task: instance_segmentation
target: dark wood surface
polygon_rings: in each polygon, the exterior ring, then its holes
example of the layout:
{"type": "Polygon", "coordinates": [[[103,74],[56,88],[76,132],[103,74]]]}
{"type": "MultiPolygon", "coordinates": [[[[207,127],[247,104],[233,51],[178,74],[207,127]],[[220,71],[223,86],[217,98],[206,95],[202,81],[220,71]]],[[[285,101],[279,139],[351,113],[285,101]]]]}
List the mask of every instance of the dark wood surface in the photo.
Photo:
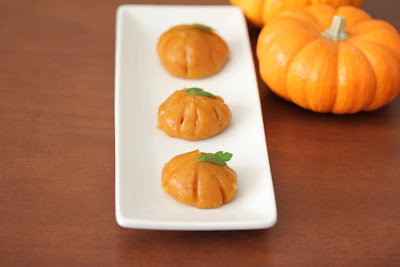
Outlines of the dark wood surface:
{"type": "MultiPolygon", "coordinates": [[[[228,0],[103,1],[1,0],[0,5],[0,266],[109,265],[157,266],[162,265],[257,266],[267,264],[276,264],[301,266],[348,265],[400,265],[400,98],[378,111],[347,116],[323,115],[306,111],[273,95],[258,77],[269,155],[277,202],[278,222],[273,228],[265,230],[241,231],[193,232],[132,230],[119,227],[115,221],[114,166],[114,68],[116,8],[121,4],[229,4],[228,0]]],[[[374,17],[384,19],[400,29],[399,2],[395,0],[365,0],[364,8],[374,17]]],[[[254,48],[259,30],[249,25],[250,37],[254,48]]]]}

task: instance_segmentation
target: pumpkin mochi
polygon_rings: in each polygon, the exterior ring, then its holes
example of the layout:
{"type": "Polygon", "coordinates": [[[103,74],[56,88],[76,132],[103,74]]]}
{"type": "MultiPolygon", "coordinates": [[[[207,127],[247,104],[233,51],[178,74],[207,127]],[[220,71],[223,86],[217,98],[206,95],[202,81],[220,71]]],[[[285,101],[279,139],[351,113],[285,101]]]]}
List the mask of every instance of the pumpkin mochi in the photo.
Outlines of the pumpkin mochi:
{"type": "Polygon", "coordinates": [[[180,25],[173,27],[160,36],[157,46],[157,52],[162,65],[170,74],[176,77],[190,79],[198,79],[211,76],[222,70],[229,58],[229,49],[227,43],[217,34],[211,28],[196,24],[190,25],[180,25]]]}
{"type": "Polygon", "coordinates": [[[237,191],[237,173],[227,165],[219,165],[211,162],[201,161],[196,161],[203,153],[197,150],[191,152],[179,155],[171,159],[164,167],[162,171],[162,186],[166,193],[170,194],[177,201],[203,209],[216,208],[232,201],[236,195],[237,191]]]}
{"type": "Polygon", "coordinates": [[[175,91],[165,102],[160,105],[158,112],[158,128],[162,130],[169,136],[192,141],[209,138],[218,134],[225,130],[228,126],[231,120],[231,114],[230,110],[221,97],[217,96],[213,97],[186,93],[186,88],[175,91]]]}
{"type": "Polygon", "coordinates": [[[257,53],[261,77],[271,90],[279,96],[306,109],[322,113],[349,114],[361,111],[370,111],[375,110],[389,103],[396,97],[400,90],[400,37],[395,28],[385,21],[372,19],[365,11],[351,6],[342,6],[336,9],[328,5],[313,5],[306,8],[296,8],[284,11],[276,19],[270,20],[260,33],[257,43],[257,53]]]}

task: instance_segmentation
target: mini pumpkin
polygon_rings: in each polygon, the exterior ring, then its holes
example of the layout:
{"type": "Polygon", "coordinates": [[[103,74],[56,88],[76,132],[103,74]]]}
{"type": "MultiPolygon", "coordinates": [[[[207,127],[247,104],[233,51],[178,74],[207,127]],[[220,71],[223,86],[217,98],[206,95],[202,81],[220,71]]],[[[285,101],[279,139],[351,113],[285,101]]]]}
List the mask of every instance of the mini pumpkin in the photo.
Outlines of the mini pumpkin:
{"type": "Polygon", "coordinates": [[[360,7],[363,1],[364,0],[231,0],[231,4],[238,6],[242,9],[247,18],[256,26],[261,27],[269,20],[279,15],[283,11],[292,8],[296,7],[297,8],[306,7],[313,4],[328,4],[336,8],[343,5],[352,5],[358,7],[360,7]]]}
{"type": "Polygon", "coordinates": [[[395,28],[385,21],[372,19],[366,12],[351,6],[344,6],[337,9],[327,5],[315,5],[300,9],[293,9],[285,11],[277,18],[269,22],[261,31],[257,44],[257,56],[259,60],[260,73],[262,78],[270,88],[274,92],[279,96],[304,108],[323,113],[331,112],[338,114],[352,113],[375,110],[391,102],[398,95],[400,88],[400,37],[395,28]],[[330,29],[328,25],[333,21],[330,29]]]}

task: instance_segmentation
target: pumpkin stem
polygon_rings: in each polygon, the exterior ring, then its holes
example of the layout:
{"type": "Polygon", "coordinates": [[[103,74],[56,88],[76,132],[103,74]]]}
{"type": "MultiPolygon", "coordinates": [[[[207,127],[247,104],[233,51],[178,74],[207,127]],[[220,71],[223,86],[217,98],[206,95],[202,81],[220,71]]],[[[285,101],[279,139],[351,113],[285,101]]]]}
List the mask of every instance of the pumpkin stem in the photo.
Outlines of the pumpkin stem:
{"type": "Polygon", "coordinates": [[[331,27],[325,30],[322,34],[325,37],[331,40],[336,41],[343,41],[348,39],[349,38],[345,30],[345,28],[346,18],[339,16],[334,16],[333,20],[332,21],[331,27]]]}

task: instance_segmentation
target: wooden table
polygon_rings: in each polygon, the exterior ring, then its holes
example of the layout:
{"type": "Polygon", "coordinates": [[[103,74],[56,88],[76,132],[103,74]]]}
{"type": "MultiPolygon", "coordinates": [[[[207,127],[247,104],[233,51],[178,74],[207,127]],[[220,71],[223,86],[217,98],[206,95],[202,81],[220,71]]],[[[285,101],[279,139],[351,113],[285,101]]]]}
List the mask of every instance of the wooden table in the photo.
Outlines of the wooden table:
{"type": "MultiPolygon", "coordinates": [[[[278,221],[273,228],[265,230],[201,232],[135,230],[120,228],[115,221],[114,166],[114,68],[116,8],[121,4],[229,4],[228,0],[103,1],[2,0],[0,7],[0,266],[105,265],[157,266],[162,265],[254,266],[268,264],[297,265],[400,265],[400,97],[388,106],[375,112],[346,116],[322,115],[306,111],[282,100],[271,93],[258,76],[271,167],[277,201],[278,221]]],[[[386,19],[400,31],[399,1],[395,0],[365,0],[364,7],[373,17],[386,19]]],[[[259,30],[249,25],[251,40],[254,48],[259,30]]]]}

